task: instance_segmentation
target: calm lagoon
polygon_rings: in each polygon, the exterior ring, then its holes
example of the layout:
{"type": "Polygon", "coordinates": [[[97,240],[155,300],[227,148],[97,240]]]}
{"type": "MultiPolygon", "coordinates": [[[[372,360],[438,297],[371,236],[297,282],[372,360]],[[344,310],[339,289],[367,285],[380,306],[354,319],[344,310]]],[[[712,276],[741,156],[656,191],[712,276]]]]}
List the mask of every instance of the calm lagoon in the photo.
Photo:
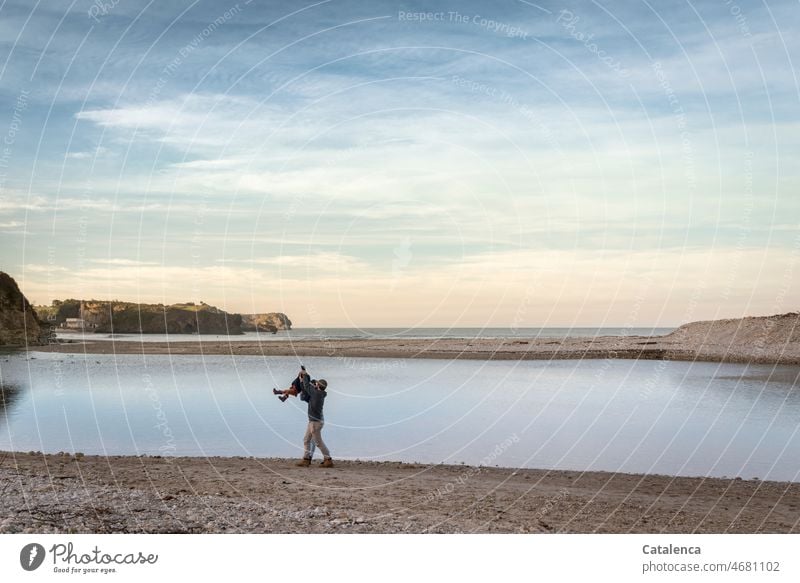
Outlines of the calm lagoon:
{"type": "MultiPolygon", "coordinates": [[[[793,367],[627,360],[503,361],[465,361],[347,358],[303,358],[312,376],[329,380],[324,437],[336,458],[479,464],[500,466],[748,478],[800,481],[800,369],[793,367]]],[[[287,457],[300,456],[306,416],[302,402],[292,397],[284,404],[271,394],[272,387],[288,387],[301,362],[291,357],[171,355],[95,355],[21,352],[0,354],[0,381],[3,387],[0,415],[0,450],[101,454],[287,457]]]]}

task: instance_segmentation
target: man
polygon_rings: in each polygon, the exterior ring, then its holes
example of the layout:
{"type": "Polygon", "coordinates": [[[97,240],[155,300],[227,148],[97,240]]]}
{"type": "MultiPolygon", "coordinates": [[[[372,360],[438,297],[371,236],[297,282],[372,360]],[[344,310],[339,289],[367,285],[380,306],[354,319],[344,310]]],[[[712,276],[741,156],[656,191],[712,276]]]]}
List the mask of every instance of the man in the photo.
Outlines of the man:
{"type": "Polygon", "coordinates": [[[323,409],[327,386],[327,382],[323,379],[312,381],[307,373],[302,376],[303,381],[301,398],[308,401],[308,424],[304,439],[304,458],[296,464],[302,467],[310,466],[313,453],[311,447],[312,441],[325,457],[321,466],[330,468],[334,465],[328,449],[321,437],[321,431],[324,424],[323,409]]]}
{"type": "MultiPolygon", "coordinates": [[[[280,401],[284,402],[291,396],[298,396],[303,402],[308,402],[309,398],[307,394],[302,391],[303,383],[303,378],[308,376],[305,366],[301,365],[300,370],[296,378],[292,382],[288,389],[280,390],[274,387],[272,393],[279,396],[280,401]]],[[[310,456],[312,459],[315,449],[315,443],[312,438],[310,445],[310,456]]]]}

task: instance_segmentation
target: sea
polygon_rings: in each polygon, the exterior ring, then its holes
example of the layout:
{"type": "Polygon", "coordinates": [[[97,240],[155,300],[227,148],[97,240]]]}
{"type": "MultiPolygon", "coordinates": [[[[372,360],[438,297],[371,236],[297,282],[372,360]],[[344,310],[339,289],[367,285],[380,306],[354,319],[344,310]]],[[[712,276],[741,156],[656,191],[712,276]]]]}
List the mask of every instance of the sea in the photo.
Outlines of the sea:
{"type": "Polygon", "coordinates": [[[656,336],[669,334],[675,328],[615,327],[572,327],[514,328],[508,327],[464,328],[453,327],[449,328],[295,328],[291,330],[281,330],[274,334],[267,332],[249,332],[237,335],[163,334],[115,334],[86,332],[58,329],[55,336],[62,340],[85,341],[182,342],[190,341],[227,342],[250,341],[296,341],[320,339],[430,339],[441,338],[468,339],[485,338],[489,339],[504,338],[547,338],[617,336],[656,336]]]}

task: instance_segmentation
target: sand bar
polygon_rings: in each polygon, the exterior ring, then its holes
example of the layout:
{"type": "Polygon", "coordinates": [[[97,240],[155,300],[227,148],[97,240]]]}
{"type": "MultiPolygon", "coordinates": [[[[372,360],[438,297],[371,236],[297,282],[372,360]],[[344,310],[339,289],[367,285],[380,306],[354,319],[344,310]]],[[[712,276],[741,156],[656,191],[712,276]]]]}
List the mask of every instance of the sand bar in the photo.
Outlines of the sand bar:
{"type": "Polygon", "coordinates": [[[776,346],[760,347],[752,344],[734,345],[722,343],[692,343],[670,337],[610,336],[587,338],[424,339],[374,339],[279,341],[213,341],[161,342],[111,341],[70,342],[30,348],[37,351],[96,354],[180,354],[288,356],[316,356],[337,358],[364,357],[389,359],[404,358],[507,360],[600,359],[612,358],[728,362],[745,362],[771,364],[800,364],[800,344],[795,343],[776,346]]]}

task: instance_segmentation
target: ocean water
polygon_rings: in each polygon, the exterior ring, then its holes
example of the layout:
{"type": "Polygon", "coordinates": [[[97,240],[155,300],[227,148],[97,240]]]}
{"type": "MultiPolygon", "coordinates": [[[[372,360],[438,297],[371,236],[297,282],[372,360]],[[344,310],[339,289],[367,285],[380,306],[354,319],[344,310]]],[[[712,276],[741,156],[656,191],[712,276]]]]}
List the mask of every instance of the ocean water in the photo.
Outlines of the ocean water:
{"type": "MultiPolygon", "coordinates": [[[[498,466],[753,478],[800,481],[800,368],[707,363],[620,360],[528,361],[461,361],[353,358],[307,358],[303,360],[313,377],[329,380],[324,436],[335,458],[479,464],[498,466]]],[[[0,355],[0,381],[4,387],[0,420],[0,450],[161,455],[299,457],[306,419],[303,403],[293,397],[283,404],[270,393],[273,386],[287,386],[299,367],[296,357],[170,355],[73,355],[31,352],[0,355]]]]}
{"type": "Polygon", "coordinates": [[[260,332],[250,332],[238,335],[146,334],[114,334],[73,331],[60,329],[56,331],[57,338],[64,340],[83,341],[185,342],[190,341],[201,341],[214,342],[310,340],[319,339],[388,339],[399,338],[406,339],[451,338],[561,338],[569,336],[580,337],[611,336],[640,336],[663,335],[673,332],[674,328],[587,327],[557,328],[412,328],[297,328],[287,331],[280,331],[275,334],[260,332]]]}

